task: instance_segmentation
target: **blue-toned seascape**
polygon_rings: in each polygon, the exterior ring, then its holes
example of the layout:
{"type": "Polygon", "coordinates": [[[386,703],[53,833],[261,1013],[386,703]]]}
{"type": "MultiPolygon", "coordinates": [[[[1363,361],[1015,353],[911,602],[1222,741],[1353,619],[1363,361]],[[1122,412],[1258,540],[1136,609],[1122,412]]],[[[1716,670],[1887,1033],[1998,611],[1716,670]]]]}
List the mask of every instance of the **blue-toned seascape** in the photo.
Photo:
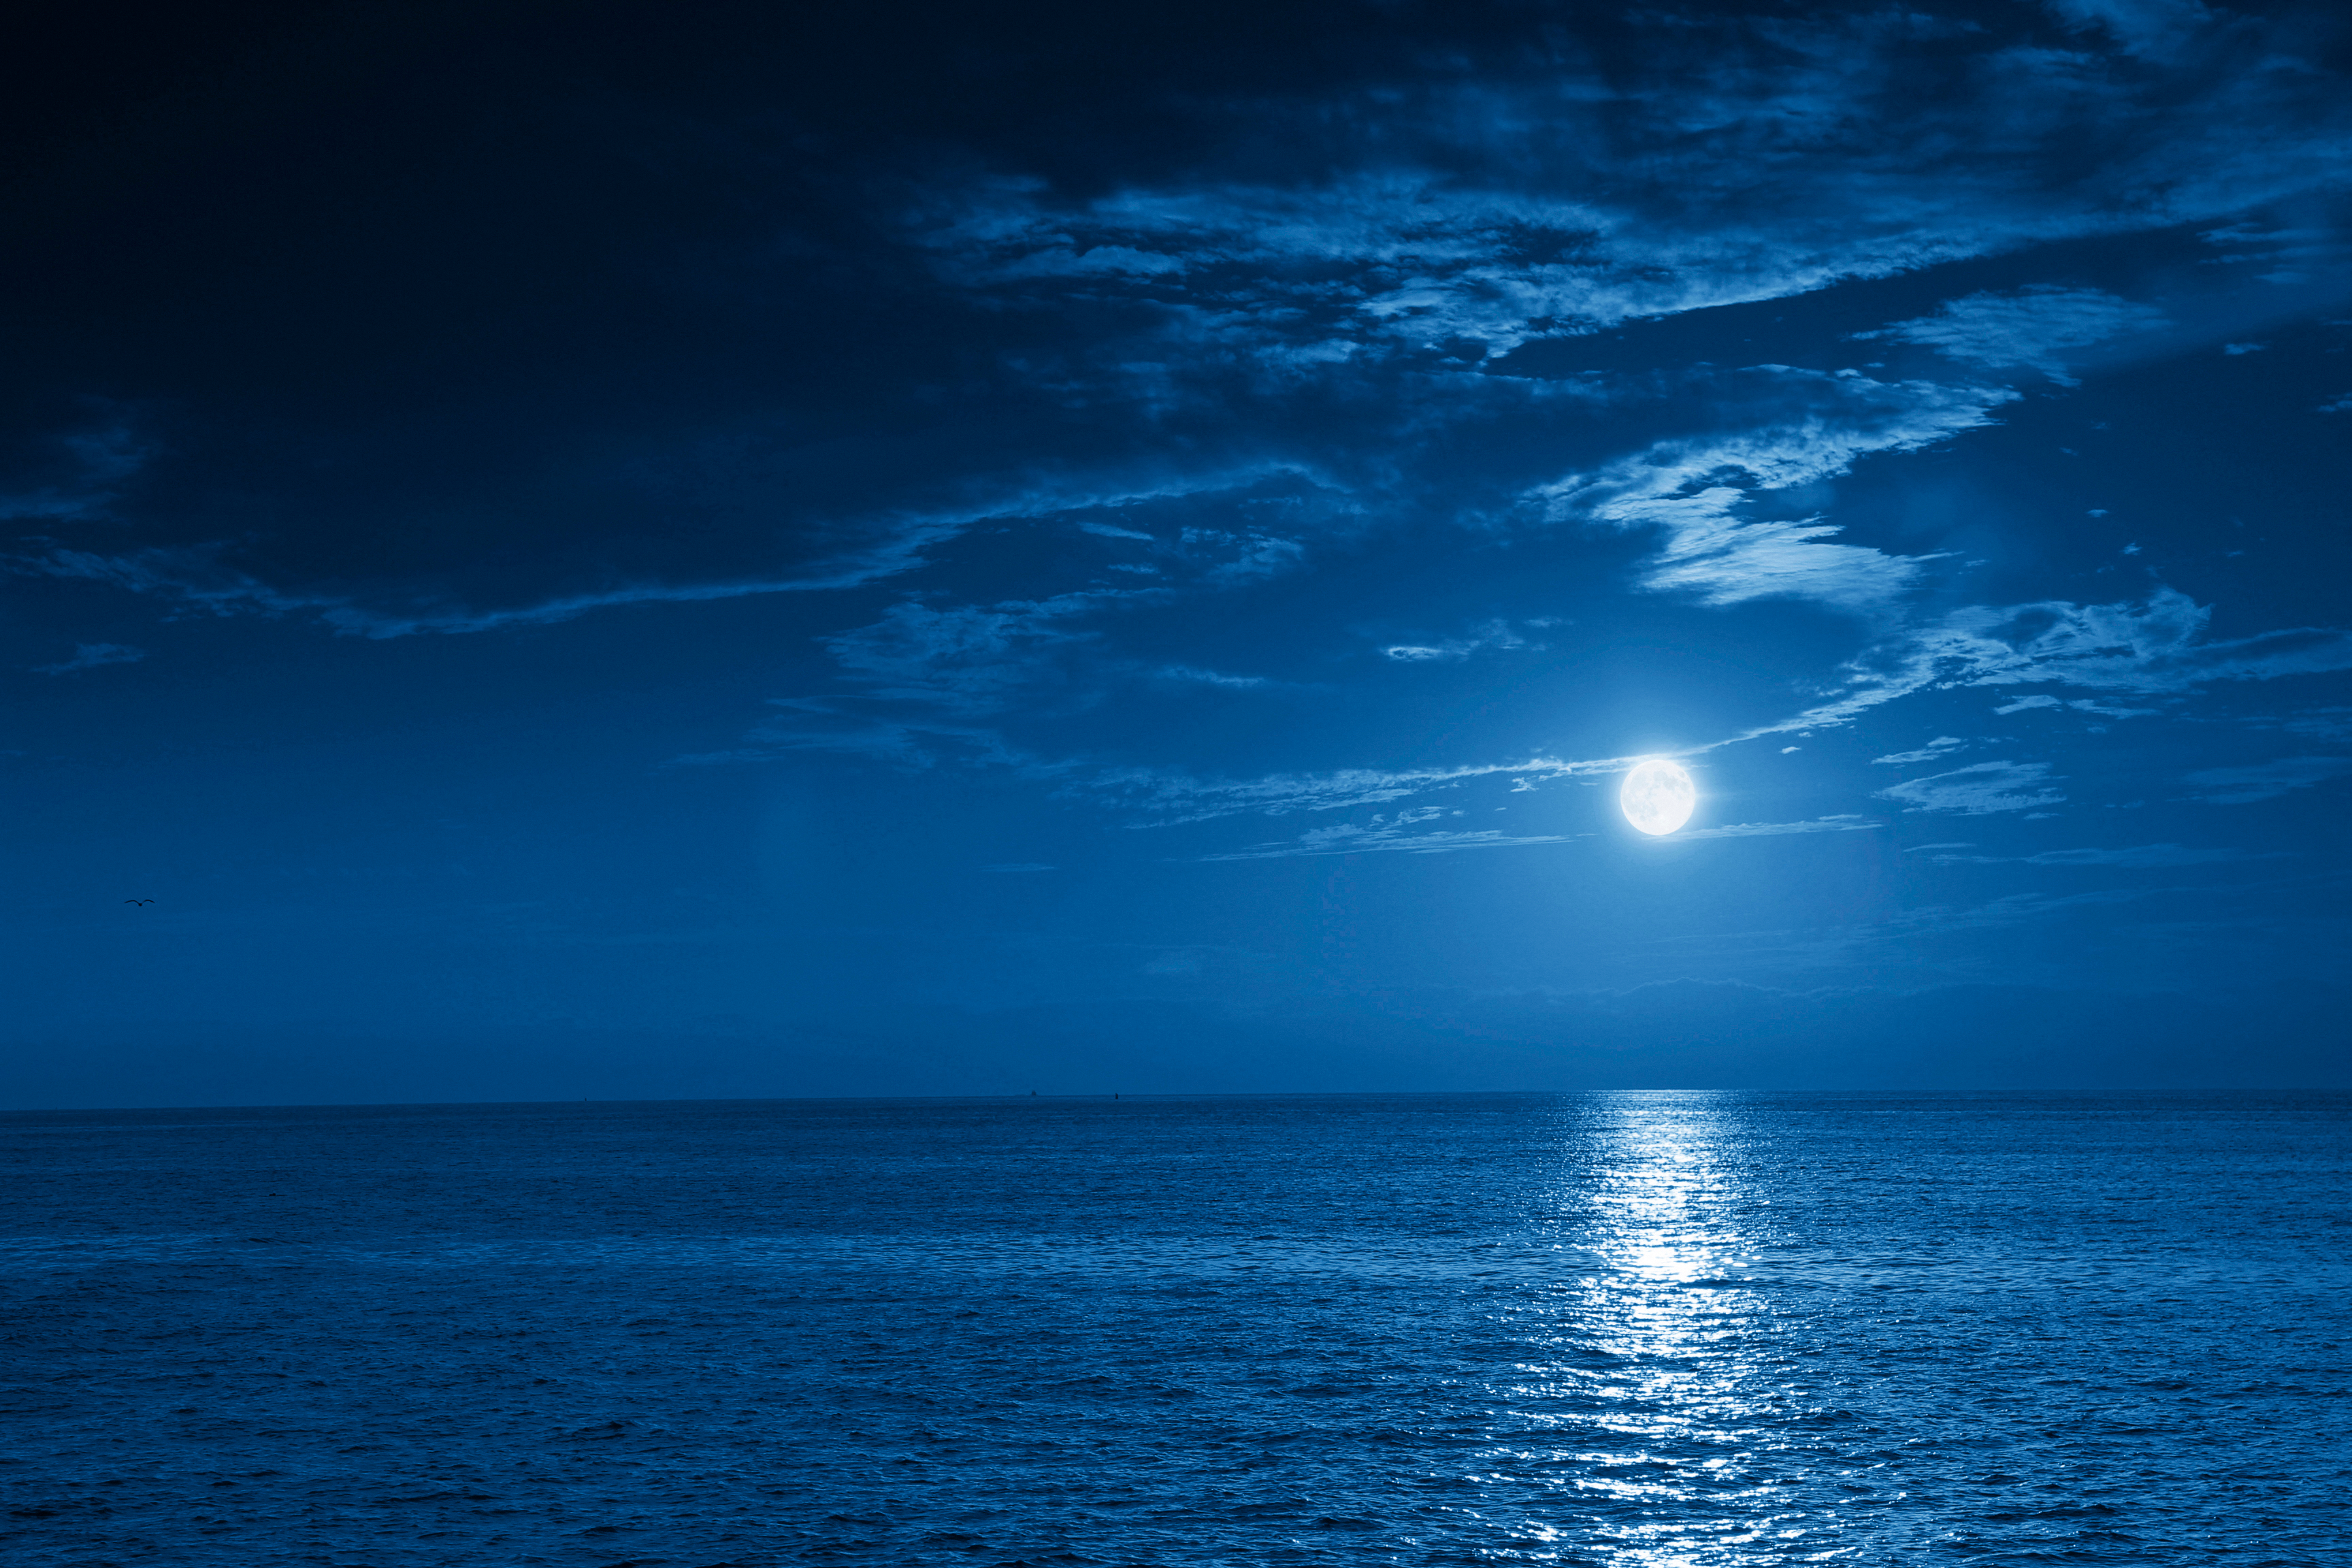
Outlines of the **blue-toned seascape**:
{"type": "Polygon", "coordinates": [[[10,1114],[6,1118],[5,1558],[26,1568],[140,1564],[1383,1564],[1529,1563],[1681,1568],[1809,1563],[2324,1564],[2346,1560],[2352,1097],[1664,1093],[614,1104],[10,1114]]]}

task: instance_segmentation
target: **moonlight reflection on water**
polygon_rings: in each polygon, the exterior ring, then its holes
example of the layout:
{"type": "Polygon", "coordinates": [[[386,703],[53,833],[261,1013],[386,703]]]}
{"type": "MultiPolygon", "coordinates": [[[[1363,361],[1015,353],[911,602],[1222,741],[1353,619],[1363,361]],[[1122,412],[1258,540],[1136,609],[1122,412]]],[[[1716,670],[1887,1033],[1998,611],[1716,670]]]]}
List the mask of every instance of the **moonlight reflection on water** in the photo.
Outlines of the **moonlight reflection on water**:
{"type": "Polygon", "coordinates": [[[2352,1103],[2343,1097],[1654,1093],[494,1106],[26,1114],[12,1121],[15,1235],[0,1238],[0,1293],[26,1435],[0,1477],[0,1536],[25,1568],[168,1559],[197,1568],[287,1562],[286,1541],[333,1560],[448,1564],[583,1560],[583,1548],[690,1563],[1109,1562],[1165,1565],[1546,1563],[1600,1568],[1755,1568],[1959,1560],[2212,1568],[2336,1562],[2345,1532],[2336,1427],[2346,1397],[2340,1198],[2352,1161],[2352,1103]],[[224,1229],[224,1215],[265,1213],[268,1230],[224,1229]]]}

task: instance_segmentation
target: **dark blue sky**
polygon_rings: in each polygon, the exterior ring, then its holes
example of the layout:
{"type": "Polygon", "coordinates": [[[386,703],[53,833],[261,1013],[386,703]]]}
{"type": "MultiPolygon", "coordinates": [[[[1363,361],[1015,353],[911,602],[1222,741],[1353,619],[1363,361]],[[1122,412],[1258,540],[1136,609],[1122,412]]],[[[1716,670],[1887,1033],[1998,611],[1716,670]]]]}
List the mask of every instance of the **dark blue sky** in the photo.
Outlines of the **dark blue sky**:
{"type": "Polygon", "coordinates": [[[52,1105],[811,1093],[1666,1086],[2344,1084],[2352,671],[2345,473],[2352,412],[2352,28],[2337,6],[2151,1],[1602,8],[1448,3],[1215,7],[414,5],[59,15],[9,61],[0,486],[9,797],[7,1104],[52,1105]],[[1642,840],[1615,811],[1617,778],[1642,755],[1680,756],[1702,794],[1689,829],[1642,840]]]}

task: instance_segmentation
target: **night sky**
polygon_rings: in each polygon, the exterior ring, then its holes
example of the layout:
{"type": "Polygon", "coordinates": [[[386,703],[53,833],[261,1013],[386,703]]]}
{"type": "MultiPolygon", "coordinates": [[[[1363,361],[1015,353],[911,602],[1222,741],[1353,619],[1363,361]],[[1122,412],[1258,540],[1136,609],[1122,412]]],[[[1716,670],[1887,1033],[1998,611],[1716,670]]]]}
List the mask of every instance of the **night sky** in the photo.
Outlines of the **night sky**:
{"type": "Polygon", "coordinates": [[[2345,960],[2352,703],[2347,444],[2352,410],[2352,16],[2331,5],[2137,0],[1657,7],[1304,1],[1179,6],[404,5],[55,9],[5,59],[0,451],[8,974],[0,1104],[44,1106],[795,1095],[1510,1088],[2352,1085],[2345,960]],[[1700,790],[1689,827],[1646,839],[1616,807],[1628,767],[1678,757],[1700,790]]]}

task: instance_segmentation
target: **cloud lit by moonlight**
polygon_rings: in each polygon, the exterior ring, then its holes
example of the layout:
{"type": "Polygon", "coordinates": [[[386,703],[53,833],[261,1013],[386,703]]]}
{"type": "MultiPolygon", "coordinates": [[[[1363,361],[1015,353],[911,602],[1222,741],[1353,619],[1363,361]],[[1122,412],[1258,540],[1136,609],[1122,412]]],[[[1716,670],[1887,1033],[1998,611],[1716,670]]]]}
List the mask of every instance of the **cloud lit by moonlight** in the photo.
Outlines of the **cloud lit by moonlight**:
{"type": "Polygon", "coordinates": [[[1654,758],[1639,764],[1629,773],[1621,789],[1620,805],[1628,821],[1642,833],[1655,836],[1669,835],[1686,824],[1696,806],[1696,788],[1689,773],[1675,762],[1654,758]]]}

